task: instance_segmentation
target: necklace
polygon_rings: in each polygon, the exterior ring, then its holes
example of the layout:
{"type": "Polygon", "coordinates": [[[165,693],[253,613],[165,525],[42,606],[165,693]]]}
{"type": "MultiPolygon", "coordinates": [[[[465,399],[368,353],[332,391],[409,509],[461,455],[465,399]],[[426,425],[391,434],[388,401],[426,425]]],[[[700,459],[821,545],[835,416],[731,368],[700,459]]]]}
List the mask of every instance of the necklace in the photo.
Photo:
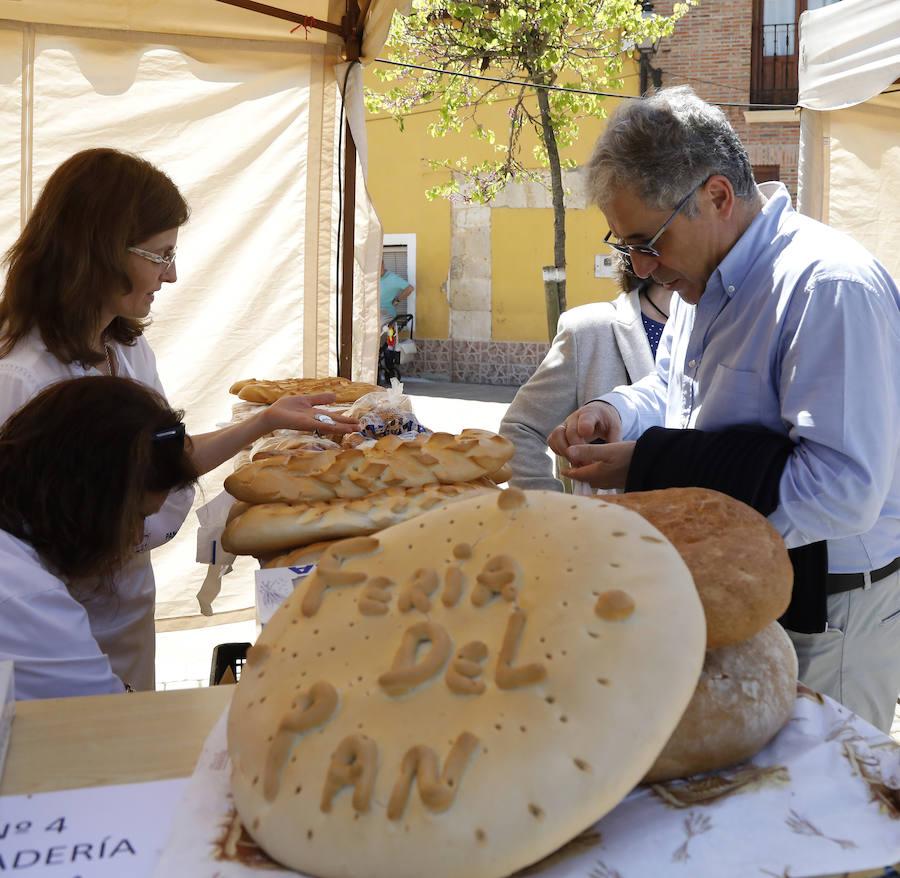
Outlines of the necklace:
{"type": "Polygon", "coordinates": [[[649,288],[645,288],[643,291],[646,299],[649,303],[663,318],[667,320],[669,316],[669,314],[661,309],[658,305],[654,302],[649,293],[649,288]]]}
{"type": "Polygon", "coordinates": [[[106,360],[107,370],[109,376],[113,376],[113,372],[111,358],[110,349],[108,344],[104,343],[104,347],[106,360]]]}

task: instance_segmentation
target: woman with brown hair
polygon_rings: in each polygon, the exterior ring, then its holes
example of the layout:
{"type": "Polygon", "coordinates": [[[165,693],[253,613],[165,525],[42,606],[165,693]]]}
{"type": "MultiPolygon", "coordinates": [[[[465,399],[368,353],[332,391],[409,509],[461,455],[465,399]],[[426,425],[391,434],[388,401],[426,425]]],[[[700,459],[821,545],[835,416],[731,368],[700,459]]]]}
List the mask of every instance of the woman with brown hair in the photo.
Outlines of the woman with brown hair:
{"type": "Polygon", "coordinates": [[[138,382],[120,378],[93,376],[58,382],[42,391],[0,427],[0,658],[13,660],[17,699],[121,692],[130,681],[121,679],[113,670],[118,653],[131,647],[127,631],[117,637],[116,622],[128,628],[131,598],[117,590],[117,575],[143,533],[145,518],[155,513],[171,491],[191,487],[197,478],[180,413],[171,410],[161,396],[138,382]],[[112,623],[101,645],[92,628],[91,610],[112,623]]]}
{"type": "MultiPolygon", "coordinates": [[[[145,159],[113,149],[100,148],[81,151],[64,162],[49,178],[19,238],[6,255],[8,271],[0,302],[0,423],[43,388],[56,381],[97,374],[126,377],[142,382],[164,396],[153,353],[143,335],[155,295],[165,283],[176,282],[175,250],[179,228],[189,219],[188,205],[171,179],[145,159]]],[[[109,607],[90,622],[102,648],[113,636],[127,639],[135,648],[116,650],[113,671],[138,689],[154,689],[154,644],[152,639],[155,586],[148,551],[174,537],[191,507],[193,489],[171,493],[158,514],[148,517],[136,550],[117,576],[117,594],[128,597],[117,613],[109,607]],[[132,618],[123,620],[125,603],[132,618]]],[[[192,437],[190,456],[199,474],[208,472],[263,435],[280,428],[345,433],[356,425],[336,415],[331,423],[319,422],[314,405],[331,402],[333,394],[284,398],[237,425],[192,437]]]]}

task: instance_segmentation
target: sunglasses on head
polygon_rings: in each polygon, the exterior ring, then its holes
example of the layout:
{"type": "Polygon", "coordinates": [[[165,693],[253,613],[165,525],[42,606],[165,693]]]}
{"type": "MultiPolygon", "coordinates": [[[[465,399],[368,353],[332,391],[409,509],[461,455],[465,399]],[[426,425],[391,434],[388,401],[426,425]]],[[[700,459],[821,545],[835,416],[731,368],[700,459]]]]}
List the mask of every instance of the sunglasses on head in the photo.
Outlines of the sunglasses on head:
{"type": "Polygon", "coordinates": [[[180,448],[183,449],[185,438],[185,426],[183,422],[179,423],[171,427],[154,432],[151,436],[152,442],[161,442],[170,441],[177,442],[180,448]]]}

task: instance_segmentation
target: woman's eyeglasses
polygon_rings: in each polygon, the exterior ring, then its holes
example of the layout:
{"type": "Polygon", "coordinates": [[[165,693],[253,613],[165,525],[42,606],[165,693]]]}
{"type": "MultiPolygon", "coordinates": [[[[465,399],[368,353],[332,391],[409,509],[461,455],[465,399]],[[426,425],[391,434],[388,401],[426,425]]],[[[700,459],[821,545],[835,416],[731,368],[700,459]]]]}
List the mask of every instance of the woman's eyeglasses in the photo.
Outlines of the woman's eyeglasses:
{"type": "Polygon", "coordinates": [[[171,253],[165,256],[133,246],[129,246],[127,250],[153,263],[163,267],[163,273],[167,272],[176,259],[176,248],[172,248],[171,253]]]}

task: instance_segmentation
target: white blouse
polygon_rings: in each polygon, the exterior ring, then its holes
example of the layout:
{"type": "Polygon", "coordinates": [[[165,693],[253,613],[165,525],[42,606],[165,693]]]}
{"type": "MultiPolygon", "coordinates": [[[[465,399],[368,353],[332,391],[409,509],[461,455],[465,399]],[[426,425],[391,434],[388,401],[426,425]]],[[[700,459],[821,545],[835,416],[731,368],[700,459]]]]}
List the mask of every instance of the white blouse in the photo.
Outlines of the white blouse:
{"type": "Polygon", "coordinates": [[[48,571],[35,550],[27,543],[0,529],[0,656],[14,661],[15,699],[20,700],[122,692],[124,688],[122,681],[113,671],[108,657],[102,651],[91,629],[91,624],[85,607],[72,596],[63,581],[48,571]]]}
{"type": "MultiPolygon", "coordinates": [[[[87,601],[84,606],[92,635],[100,652],[107,656],[113,672],[120,680],[139,690],[155,689],[155,638],[154,611],[156,590],[149,551],[174,537],[189,512],[194,496],[193,488],[171,493],[160,511],[146,519],[144,536],[131,562],[116,576],[116,594],[87,601]]],[[[0,422],[5,421],[10,415],[47,386],[59,381],[98,373],[99,369],[74,363],[64,364],[48,351],[36,329],[18,343],[8,356],[0,360],[0,422]]],[[[110,343],[115,353],[118,375],[139,381],[164,395],[157,371],[155,357],[145,338],[141,335],[133,346],[110,343]]],[[[0,628],[0,656],[6,656],[6,628],[10,621],[0,628]]],[[[8,574],[0,564],[0,589],[8,574]]],[[[21,671],[16,667],[17,678],[21,671]]]]}

